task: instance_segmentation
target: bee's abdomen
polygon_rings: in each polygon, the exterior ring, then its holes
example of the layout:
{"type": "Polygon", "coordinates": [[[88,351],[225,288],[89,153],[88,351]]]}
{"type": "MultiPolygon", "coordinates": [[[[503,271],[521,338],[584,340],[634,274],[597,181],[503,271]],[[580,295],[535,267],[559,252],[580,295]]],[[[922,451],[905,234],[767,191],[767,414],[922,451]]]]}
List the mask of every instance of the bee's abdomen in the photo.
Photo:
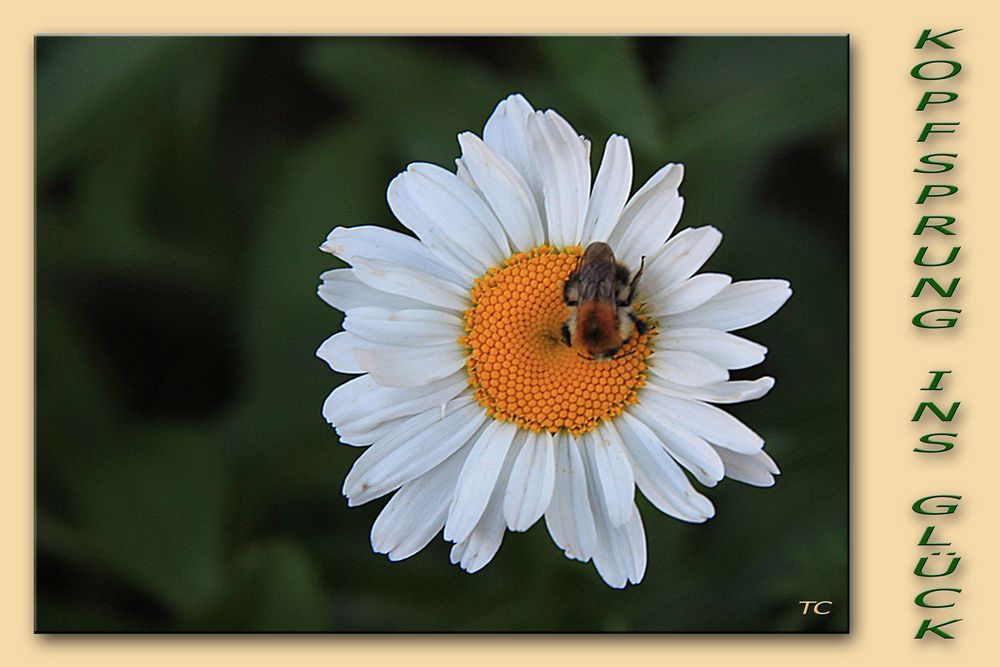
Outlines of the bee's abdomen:
{"type": "Polygon", "coordinates": [[[608,303],[600,301],[590,301],[580,305],[577,314],[576,323],[578,336],[586,349],[595,355],[610,349],[617,349],[622,344],[618,322],[614,308],[608,303]]]}

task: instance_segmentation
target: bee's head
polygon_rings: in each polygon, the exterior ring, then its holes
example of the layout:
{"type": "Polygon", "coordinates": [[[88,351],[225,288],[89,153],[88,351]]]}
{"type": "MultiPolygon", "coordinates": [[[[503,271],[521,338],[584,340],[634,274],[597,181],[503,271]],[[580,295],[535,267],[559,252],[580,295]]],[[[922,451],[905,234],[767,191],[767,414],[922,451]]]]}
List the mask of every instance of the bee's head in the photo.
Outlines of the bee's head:
{"type": "Polygon", "coordinates": [[[621,347],[615,347],[594,352],[589,350],[589,356],[578,352],[579,356],[590,361],[597,361],[599,362],[617,360],[628,356],[634,352],[635,350],[619,354],[621,347]]]}
{"type": "Polygon", "coordinates": [[[588,349],[591,358],[596,361],[606,361],[612,359],[617,354],[620,349],[620,346],[613,346],[611,347],[607,347],[600,349],[588,349]]]}

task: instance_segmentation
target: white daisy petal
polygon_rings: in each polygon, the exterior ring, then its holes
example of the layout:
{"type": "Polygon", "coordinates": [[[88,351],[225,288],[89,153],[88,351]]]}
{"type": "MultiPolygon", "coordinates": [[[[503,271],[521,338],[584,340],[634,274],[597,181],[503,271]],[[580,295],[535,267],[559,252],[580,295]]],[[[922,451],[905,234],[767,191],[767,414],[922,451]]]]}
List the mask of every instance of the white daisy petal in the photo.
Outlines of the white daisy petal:
{"type": "Polygon", "coordinates": [[[645,271],[639,287],[645,301],[645,295],[667,292],[692,276],[707,260],[723,240],[721,233],[713,227],[702,227],[683,230],[647,257],[645,271]]]}
{"type": "Polygon", "coordinates": [[[507,487],[514,457],[513,449],[504,462],[486,509],[476,526],[467,538],[453,547],[450,556],[451,562],[459,564],[463,569],[471,574],[480,570],[490,562],[500,547],[506,528],[502,512],[503,490],[507,487]]]}
{"type": "Polygon", "coordinates": [[[631,188],[633,168],[629,143],[626,138],[613,134],[607,141],[601,164],[595,179],[583,231],[583,237],[591,241],[607,241],[618,222],[631,188]]]}
{"type": "Polygon", "coordinates": [[[555,436],[556,458],[556,473],[552,501],[545,514],[546,526],[555,543],[563,549],[567,557],[586,562],[592,557],[597,538],[594,520],[588,499],[586,470],[580,454],[577,441],[561,432],[555,436]]]}
{"type": "Polygon", "coordinates": [[[633,584],[639,584],[644,577],[647,565],[647,546],[644,528],[638,508],[633,505],[633,518],[624,525],[625,541],[628,549],[626,563],[630,566],[628,570],[628,581],[633,584]]]}
{"type": "Polygon", "coordinates": [[[450,553],[450,561],[454,564],[458,564],[462,569],[471,574],[479,571],[491,561],[501,546],[505,530],[502,513],[498,506],[491,505],[467,540],[453,546],[450,553]]]}
{"type": "Polygon", "coordinates": [[[590,194],[590,171],[587,148],[570,125],[553,110],[537,112],[528,120],[528,134],[531,141],[532,155],[536,161],[544,196],[544,212],[547,226],[549,242],[557,247],[571,246],[580,242],[590,194]]]}
{"type": "Polygon", "coordinates": [[[667,328],[680,327],[705,327],[729,331],[745,328],[767,319],[779,309],[791,295],[791,289],[787,280],[746,280],[733,283],[707,302],[693,310],[666,318],[664,323],[667,328]]]}
{"type": "Polygon", "coordinates": [[[513,465],[508,486],[504,496],[504,517],[509,528],[514,531],[526,531],[542,516],[551,502],[555,479],[555,443],[551,434],[547,432],[539,434],[528,432],[525,441],[513,465]]]}
{"type": "MultiPolygon", "coordinates": [[[[445,392],[439,392],[420,399],[403,403],[396,409],[388,409],[369,419],[364,419],[335,426],[341,443],[352,446],[368,446],[385,438],[394,437],[396,431],[402,429],[409,418],[417,414],[418,410],[413,409],[419,404],[425,404],[418,412],[435,410],[442,419],[454,407],[461,405],[458,399],[471,397],[472,393],[465,386],[457,388],[458,393],[450,398],[440,398],[445,392]],[[402,416],[383,419],[384,414],[392,411],[405,412],[402,416]]],[[[423,387],[413,388],[419,390],[432,387],[437,383],[423,387]]],[[[452,386],[448,393],[457,389],[452,386]]]]}
{"type": "Polygon", "coordinates": [[[739,420],[720,408],[699,401],[683,399],[665,395],[662,391],[656,391],[656,385],[651,385],[647,403],[656,407],[657,414],[664,420],[668,420],[715,445],[741,453],[753,454],[761,450],[764,443],[762,438],[739,420]]]}
{"type": "Polygon", "coordinates": [[[464,466],[449,511],[444,534],[445,539],[456,543],[464,541],[476,526],[484,512],[495,487],[499,473],[509,451],[517,430],[517,426],[506,422],[492,421],[474,444],[464,466]]]}
{"type": "Polygon", "coordinates": [[[391,387],[418,387],[449,376],[465,366],[465,358],[460,347],[454,343],[410,347],[379,344],[361,340],[353,349],[353,355],[364,372],[368,372],[377,383],[391,387]]]}
{"type": "Polygon", "coordinates": [[[774,475],[779,474],[779,470],[772,460],[765,452],[761,451],[753,455],[741,454],[720,448],[718,451],[724,462],[727,477],[753,486],[768,487],[774,484],[774,475]]]}
{"type": "Polygon", "coordinates": [[[437,278],[468,287],[468,281],[440,262],[418,239],[379,227],[371,226],[360,226],[356,227],[337,227],[328,236],[321,249],[336,256],[350,264],[358,257],[383,261],[426,273],[437,278]]]}
{"type": "Polygon", "coordinates": [[[624,210],[628,211],[628,215],[622,215],[619,223],[608,237],[609,242],[615,245],[619,244],[628,231],[628,227],[638,213],[645,210],[644,218],[648,221],[652,220],[648,216],[654,212],[663,208],[679,197],[678,188],[683,178],[684,170],[683,165],[677,164],[667,164],[659,170],[649,179],[643,185],[628,201],[624,210]]]}
{"type": "Polygon", "coordinates": [[[630,219],[623,215],[623,223],[620,227],[627,225],[626,231],[621,240],[620,259],[628,266],[638,266],[645,256],[650,254],[651,249],[657,249],[663,246],[679,221],[683,210],[684,199],[678,196],[660,207],[656,207],[659,202],[654,201],[639,211],[630,219]]]}
{"type": "Polygon", "coordinates": [[[430,470],[467,443],[486,418],[480,407],[470,399],[459,398],[452,410],[443,419],[435,408],[409,418],[404,427],[369,447],[355,463],[344,482],[343,492],[351,506],[360,505],[391,492],[430,470]]]}
{"type": "Polygon", "coordinates": [[[342,373],[355,374],[365,372],[357,360],[355,354],[357,344],[363,341],[346,332],[340,332],[325,340],[317,350],[316,355],[327,363],[332,370],[342,373]]]}
{"type": "Polygon", "coordinates": [[[461,158],[456,158],[455,162],[456,166],[456,176],[471,189],[481,196],[483,195],[478,189],[469,171],[464,162],[461,158]]]}
{"type": "Polygon", "coordinates": [[[649,255],[663,245],[673,232],[682,214],[684,201],[675,187],[668,187],[673,180],[666,178],[640,198],[633,198],[625,208],[612,237],[612,245],[615,249],[617,258],[628,266],[638,266],[642,257],[649,255]]]}
{"type": "Polygon", "coordinates": [[[688,311],[701,305],[720,292],[732,282],[732,278],[728,275],[712,273],[703,273],[686,280],[667,292],[649,297],[650,303],[654,305],[648,310],[651,317],[658,318],[688,311]]]}
{"type": "Polygon", "coordinates": [[[648,370],[651,375],[677,384],[689,386],[701,386],[727,381],[729,377],[728,371],[723,367],[692,352],[672,350],[664,350],[657,352],[650,356],[648,370]]]}
{"type": "Polygon", "coordinates": [[[595,566],[606,583],[616,588],[623,588],[627,583],[636,584],[640,583],[644,576],[647,564],[647,547],[644,529],[638,509],[632,505],[632,516],[628,522],[620,526],[608,526],[605,531],[607,538],[598,542],[598,547],[594,555],[595,566]],[[618,578],[624,575],[624,581],[618,578]]]}
{"type": "Polygon", "coordinates": [[[488,262],[487,267],[500,262],[511,253],[506,235],[499,221],[482,197],[454,174],[439,166],[426,163],[415,163],[408,166],[409,173],[414,176],[415,195],[420,195],[428,208],[434,211],[434,216],[454,240],[465,243],[467,251],[478,259],[488,262]]]}
{"type": "Polygon", "coordinates": [[[660,440],[644,423],[625,412],[616,424],[625,445],[626,451],[633,464],[636,483],[642,493],[659,510],[684,521],[700,523],[714,516],[715,510],[710,500],[696,491],[682,470],[669,454],[660,440]]]}
{"type": "Polygon", "coordinates": [[[657,389],[676,397],[720,404],[729,404],[755,400],[767,394],[774,385],[774,379],[769,377],[763,377],[753,381],[729,381],[697,386],[687,386],[674,383],[659,377],[650,378],[650,383],[656,385],[657,389]]]}
{"type": "Polygon", "coordinates": [[[331,392],[323,406],[323,413],[328,422],[342,429],[357,431],[366,430],[376,427],[381,423],[401,417],[405,417],[437,407],[446,406],[448,402],[467,388],[467,380],[464,374],[453,374],[440,380],[416,387],[398,388],[379,385],[371,376],[366,374],[344,383],[331,392]]]}
{"type": "MultiPolygon", "coordinates": [[[[482,273],[488,259],[478,258],[470,253],[466,237],[472,237],[488,247],[492,244],[484,233],[462,231],[463,218],[442,220],[442,212],[427,208],[445,196],[434,182],[425,177],[418,176],[409,170],[399,174],[390,182],[387,192],[387,200],[393,213],[398,220],[415,234],[440,262],[465,279],[470,281],[482,273]]],[[[455,209],[451,206],[449,214],[455,209]]]]}
{"type": "Polygon", "coordinates": [[[724,476],[724,466],[717,452],[702,438],[678,423],[674,415],[664,413],[659,404],[665,397],[653,391],[648,391],[643,393],[646,401],[631,407],[630,412],[648,427],[664,445],[674,459],[693,474],[700,483],[709,487],[715,486],[724,476]]]}
{"type": "Polygon", "coordinates": [[[761,451],[752,457],[773,475],[779,475],[780,471],[779,467],[773,459],[765,452],[761,451]]]}
{"type": "Polygon", "coordinates": [[[392,435],[395,431],[403,427],[408,417],[401,417],[381,422],[377,424],[366,427],[342,426],[337,428],[337,433],[341,444],[358,447],[367,446],[392,435]]]}
{"type": "MultiPolygon", "coordinates": [[[[629,583],[639,583],[644,575],[646,564],[646,545],[644,532],[638,511],[634,504],[630,504],[627,510],[627,519],[624,523],[616,524],[611,520],[603,498],[597,489],[592,486],[589,489],[589,499],[594,518],[597,541],[593,556],[595,566],[603,580],[612,588],[623,588],[629,583]]],[[[588,459],[591,477],[597,474],[598,465],[592,456],[588,459]]]]}
{"type": "Polygon", "coordinates": [[[396,492],[374,522],[371,533],[372,548],[377,553],[387,554],[391,562],[408,558],[424,548],[444,526],[449,504],[462,466],[469,449],[464,447],[434,468],[406,485],[396,492]]]}
{"type": "Polygon", "coordinates": [[[378,391],[379,386],[369,375],[365,374],[355,378],[340,385],[329,394],[323,405],[323,414],[329,424],[335,425],[363,415],[367,410],[361,406],[369,400],[369,396],[378,391]]]}
{"type": "Polygon", "coordinates": [[[640,206],[648,199],[660,192],[678,189],[683,179],[684,173],[684,164],[668,163],[661,168],[640,187],[633,196],[629,203],[631,205],[640,206]]]}
{"type": "Polygon", "coordinates": [[[361,307],[348,312],[343,324],[345,330],[360,338],[377,343],[405,346],[423,346],[456,342],[463,333],[463,325],[461,319],[455,314],[429,309],[412,309],[396,310],[378,307],[361,307]]]}
{"type": "Polygon", "coordinates": [[[484,143],[498,155],[504,158],[521,174],[533,196],[539,211],[544,213],[542,194],[542,186],[535,168],[528,132],[528,120],[536,112],[523,96],[515,94],[500,102],[484,127],[483,136],[484,143]]]}
{"type": "Polygon", "coordinates": [[[468,293],[452,283],[438,279],[414,269],[399,266],[380,260],[371,260],[357,257],[353,267],[354,275],[362,282],[372,288],[423,302],[423,306],[429,305],[456,311],[462,311],[468,307],[468,293]]]}
{"type": "Polygon", "coordinates": [[[604,421],[593,431],[583,436],[585,457],[590,463],[589,485],[595,488],[604,505],[608,519],[613,526],[619,526],[630,520],[634,497],[634,475],[624,450],[618,433],[611,422],[604,421]]]}
{"type": "Polygon", "coordinates": [[[544,229],[534,196],[522,175],[503,157],[495,153],[478,137],[471,133],[459,134],[459,142],[462,149],[462,163],[470,177],[496,215],[507,234],[515,251],[527,251],[544,242],[544,229]]]}
{"type": "Polygon", "coordinates": [[[376,303],[383,307],[391,309],[427,308],[427,304],[421,301],[400,296],[372,288],[360,281],[354,274],[353,269],[345,268],[331,270],[323,273],[320,277],[322,282],[317,291],[318,295],[327,303],[337,309],[346,312],[354,308],[370,305],[376,303]]]}
{"type": "Polygon", "coordinates": [[[656,349],[667,349],[693,352],[728,369],[743,369],[760,363],[765,359],[767,348],[756,343],[726,332],[704,328],[670,328],[660,332],[655,341],[656,349]]]}

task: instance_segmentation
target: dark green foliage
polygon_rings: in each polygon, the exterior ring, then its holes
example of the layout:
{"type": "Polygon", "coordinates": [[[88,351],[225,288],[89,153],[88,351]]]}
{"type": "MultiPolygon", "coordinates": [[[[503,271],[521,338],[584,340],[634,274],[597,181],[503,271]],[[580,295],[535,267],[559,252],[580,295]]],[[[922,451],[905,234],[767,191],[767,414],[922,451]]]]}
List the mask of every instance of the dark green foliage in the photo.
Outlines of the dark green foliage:
{"type": "Polygon", "coordinates": [[[847,620],[848,343],[847,38],[457,38],[205,39],[39,38],[37,47],[37,628],[42,631],[396,630],[411,631],[844,631],[847,620]],[[496,559],[475,577],[448,564],[448,546],[440,538],[411,560],[394,564],[370,551],[368,531],[385,499],[348,511],[339,486],[359,450],[341,445],[319,412],[326,394],[343,379],[314,356],[316,346],[339,328],[340,315],[314,296],[319,273],[340,264],[316,248],[334,225],[376,224],[399,229],[384,200],[385,185],[410,161],[428,161],[452,167],[460,130],[479,132],[497,101],[520,91],[538,108],[554,107],[594,142],[594,169],[610,132],[631,138],[637,186],[665,161],[686,163],[684,226],[716,225],[726,239],[706,269],[745,278],[790,278],[796,294],[777,316],[746,333],[771,348],[766,363],[739,376],[775,375],[778,385],[765,400],[732,409],[762,436],[784,472],[773,489],[758,490],[728,480],[709,492],[719,515],[703,526],[684,525],[640,503],[650,546],[646,581],[624,592],[608,589],[591,566],[565,560],[540,523],[526,534],[508,534],[496,559]],[[834,615],[802,617],[802,599],[834,601],[834,615]]]}

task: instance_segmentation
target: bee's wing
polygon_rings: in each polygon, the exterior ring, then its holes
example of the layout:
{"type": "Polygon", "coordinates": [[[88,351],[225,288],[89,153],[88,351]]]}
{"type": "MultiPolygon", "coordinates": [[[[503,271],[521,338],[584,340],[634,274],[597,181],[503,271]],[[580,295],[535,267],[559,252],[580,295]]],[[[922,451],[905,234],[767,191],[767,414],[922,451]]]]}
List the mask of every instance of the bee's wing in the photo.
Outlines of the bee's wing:
{"type": "Polygon", "coordinates": [[[603,301],[614,303],[616,295],[616,274],[615,265],[603,262],[595,263],[584,264],[579,271],[579,298],[580,302],[592,300],[603,301]]]}

